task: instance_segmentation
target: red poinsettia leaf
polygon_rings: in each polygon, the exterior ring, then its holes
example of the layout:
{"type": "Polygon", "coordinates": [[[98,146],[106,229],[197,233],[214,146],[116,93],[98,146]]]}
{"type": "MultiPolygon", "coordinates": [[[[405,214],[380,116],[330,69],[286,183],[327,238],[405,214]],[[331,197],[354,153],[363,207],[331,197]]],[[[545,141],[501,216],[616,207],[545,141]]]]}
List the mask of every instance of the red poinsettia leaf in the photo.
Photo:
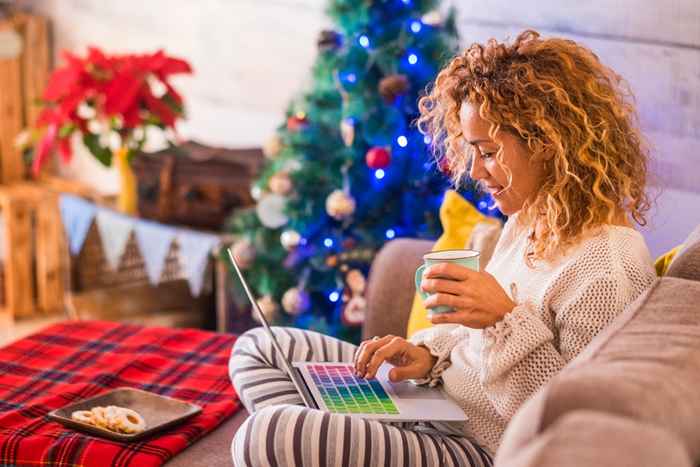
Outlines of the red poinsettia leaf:
{"type": "Polygon", "coordinates": [[[43,95],[43,99],[49,101],[56,101],[75,90],[80,78],[80,70],[70,67],[56,69],[50,77],[48,84],[43,95]]]}
{"type": "Polygon", "coordinates": [[[143,95],[146,106],[149,111],[150,112],[160,119],[163,124],[169,127],[173,127],[176,119],[176,113],[161,100],[156,98],[148,92],[143,95]]]}
{"type": "Polygon", "coordinates": [[[139,106],[135,106],[126,111],[123,115],[123,124],[124,128],[131,129],[139,127],[143,124],[143,119],[139,110],[139,106]]]}
{"type": "Polygon", "coordinates": [[[166,77],[173,74],[182,73],[192,73],[192,69],[190,65],[187,61],[181,59],[170,57],[166,57],[166,60],[162,67],[158,70],[160,75],[166,77]]]}
{"type": "Polygon", "coordinates": [[[111,68],[112,64],[112,59],[108,57],[98,48],[94,46],[89,46],[86,61],[93,65],[94,67],[103,69],[107,69],[111,68]]]}
{"type": "Polygon", "coordinates": [[[182,97],[174,88],[169,82],[165,81],[162,82],[165,86],[167,90],[167,94],[169,94],[174,101],[181,107],[183,103],[183,101],[182,97]]]}
{"type": "Polygon", "coordinates": [[[143,86],[144,82],[143,77],[134,75],[127,73],[118,73],[114,78],[106,90],[105,99],[105,112],[110,115],[123,114],[129,109],[135,106],[137,97],[143,86]]]}
{"type": "Polygon", "coordinates": [[[37,121],[35,122],[35,126],[40,127],[48,125],[50,122],[54,121],[56,110],[52,107],[49,107],[42,109],[37,118],[37,121]]]}
{"type": "Polygon", "coordinates": [[[58,128],[58,124],[53,123],[48,126],[45,134],[41,139],[34,156],[32,166],[32,171],[34,175],[38,175],[41,167],[50,154],[54,147],[58,128]]]}
{"type": "Polygon", "coordinates": [[[59,146],[59,152],[61,159],[64,163],[69,163],[72,157],[72,150],[69,138],[62,138],[58,140],[59,146]]]}

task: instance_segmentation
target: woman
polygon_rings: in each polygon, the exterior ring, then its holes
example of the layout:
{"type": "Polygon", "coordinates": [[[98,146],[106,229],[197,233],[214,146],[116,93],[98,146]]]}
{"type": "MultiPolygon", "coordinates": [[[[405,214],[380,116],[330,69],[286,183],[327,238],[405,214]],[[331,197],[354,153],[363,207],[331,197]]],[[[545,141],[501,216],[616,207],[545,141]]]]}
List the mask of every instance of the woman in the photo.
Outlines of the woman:
{"type": "Polygon", "coordinates": [[[254,330],[241,336],[233,350],[230,368],[233,384],[252,415],[237,434],[232,445],[236,465],[260,465],[268,462],[291,465],[490,465],[507,423],[525,400],[569,363],[606,325],[653,282],[655,275],[643,238],[631,226],[632,221],[642,224],[649,205],[645,192],[647,154],[641,142],[630,97],[615,73],[602,65],[591,51],[569,40],[540,38],[536,32],[524,31],[511,45],[490,41],[484,46],[475,43],[440,72],[430,94],[420,99],[419,129],[431,136],[437,157],[447,164],[457,183],[467,174],[491,194],[497,207],[509,218],[490,262],[482,273],[452,264],[440,264],[427,269],[421,287],[432,295],[424,303],[429,308],[447,304],[457,311],[431,317],[434,326],[407,340],[389,335],[363,342],[359,348],[313,332],[278,328],[276,333],[287,347],[291,360],[352,361],[359,376],[374,377],[381,362],[394,363],[389,378],[442,386],[461,407],[469,418],[464,424],[383,424],[305,408],[262,333],[254,330]]]}

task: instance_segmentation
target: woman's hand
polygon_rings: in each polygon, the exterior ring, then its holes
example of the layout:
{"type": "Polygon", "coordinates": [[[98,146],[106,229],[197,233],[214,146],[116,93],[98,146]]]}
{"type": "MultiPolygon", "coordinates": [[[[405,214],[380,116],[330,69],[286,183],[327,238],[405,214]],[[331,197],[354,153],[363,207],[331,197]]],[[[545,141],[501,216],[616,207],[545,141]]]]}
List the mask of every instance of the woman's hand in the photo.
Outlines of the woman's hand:
{"type": "Polygon", "coordinates": [[[358,376],[369,379],[374,378],[379,367],[385,361],[395,366],[389,373],[389,379],[394,382],[409,379],[420,379],[426,377],[432,369],[437,359],[433,356],[427,348],[414,345],[400,337],[389,335],[384,337],[363,341],[356,351],[354,361],[355,371],[358,376]]]}
{"type": "Polygon", "coordinates": [[[516,305],[506,293],[494,277],[487,272],[478,272],[463,266],[452,263],[440,263],[425,269],[421,286],[422,290],[431,294],[423,303],[428,309],[442,305],[453,307],[454,312],[434,314],[428,317],[433,324],[452,323],[460,324],[472,328],[482,329],[490,326],[502,320],[516,305]]]}

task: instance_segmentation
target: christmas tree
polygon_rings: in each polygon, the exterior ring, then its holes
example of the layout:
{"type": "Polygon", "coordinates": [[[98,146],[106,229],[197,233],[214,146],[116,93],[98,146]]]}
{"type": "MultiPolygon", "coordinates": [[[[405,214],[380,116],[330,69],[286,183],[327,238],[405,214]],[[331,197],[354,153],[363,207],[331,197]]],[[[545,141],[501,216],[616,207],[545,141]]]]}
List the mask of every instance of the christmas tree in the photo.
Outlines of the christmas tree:
{"type": "MultiPolygon", "coordinates": [[[[439,13],[437,0],[331,0],[327,11],[338,29],[322,31],[318,40],[319,55],[315,61],[311,88],[289,104],[285,121],[264,148],[267,161],[264,170],[252,189],[257,207],[235,213],[229,224],[238,239],[232,249],[259,299],[262,310],[275,324],[300,326],[356,342],[366,306],[363,296],[367,271],[377,250],[388,240],[399,237],[435,238],[440,234],[439,207],[449,180],[432,160],[428,146],[430,142],[413,124],[418,115],[417,100],[442,66],[457,50],[458,41],[453,12],[439,13]]],[[[476,195],[468,190],[464,194],[485,211],[488,203],[473,199],[476,195]]]]}

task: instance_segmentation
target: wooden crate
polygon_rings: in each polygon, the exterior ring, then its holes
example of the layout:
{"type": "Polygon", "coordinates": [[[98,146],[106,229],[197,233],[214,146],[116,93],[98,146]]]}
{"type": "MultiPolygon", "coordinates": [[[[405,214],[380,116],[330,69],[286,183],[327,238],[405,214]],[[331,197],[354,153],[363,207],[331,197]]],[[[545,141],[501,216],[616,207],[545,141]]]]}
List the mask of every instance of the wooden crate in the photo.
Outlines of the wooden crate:
{"type": "Polygon", "coordinates": [[[20,182],[13,184],[0,186],[0,211],[4,222],[3,243],[4,259],[2,263],[2,277],[3,301],[0,309],[5,316],[12,320],[16,316],[27,316],[39,311],[49,313],[63,310],[67,258],[65,243],[58,204],[58,194],[35,183],[27,182],[20,182]]]}
{"type": "Polygon", "coordinates": [[[20,34],[23,44],[21,53],[16,57],[0,60],[0,132],[0,182],[9,183],[21,180],[25,177],[25,166],[20,153],[15,146],[15,140],[20,131],[34,124],[40,110],[38,103],[48,79],[50,62],[48,26],[45,18],[27,13],[17,13],[12,16],[0,21],[0,30],[12,29],[20,34]]]}

